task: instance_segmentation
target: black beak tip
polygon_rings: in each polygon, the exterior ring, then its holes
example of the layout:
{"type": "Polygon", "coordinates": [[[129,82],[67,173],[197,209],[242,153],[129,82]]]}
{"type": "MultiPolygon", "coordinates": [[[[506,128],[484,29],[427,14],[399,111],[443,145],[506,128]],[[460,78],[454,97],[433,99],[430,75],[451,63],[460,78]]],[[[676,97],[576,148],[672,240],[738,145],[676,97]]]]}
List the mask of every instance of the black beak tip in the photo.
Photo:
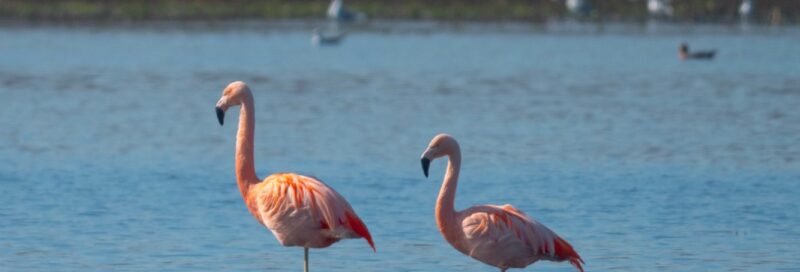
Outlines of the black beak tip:
{"type": "Polygon", "coordinates": [[[215,109],[218,120],[220,125],[222,126],[224,122],[224,112],[220,107],[216,107],[215,109]]]}
{"type": "Polygon", "coordinates": [[[427,158],[422,157],[424,158],[421,159],[421,163],[423,171],[423,172],[426,178],[428,177],[428,172],[430,164],[431,161],[427,158]]]}

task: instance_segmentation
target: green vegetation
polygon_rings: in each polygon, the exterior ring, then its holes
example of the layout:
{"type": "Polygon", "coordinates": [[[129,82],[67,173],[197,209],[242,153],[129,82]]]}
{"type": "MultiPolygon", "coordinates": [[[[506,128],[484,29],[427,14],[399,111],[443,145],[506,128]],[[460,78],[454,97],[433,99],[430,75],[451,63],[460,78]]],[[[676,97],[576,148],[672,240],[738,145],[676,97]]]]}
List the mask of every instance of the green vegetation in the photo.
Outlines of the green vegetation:
{"type": "MultiPolygon", "coordinates": [[[[323,18],[329,1],[324,0],[117,0],[0,0],[0,18],[8,20],[35,21],[107,21],[174,20],[287,19],[323,18]]],[[[544,0],[407,0],[400,1],[381,0],[347,0],[346,5],[352,9],[364,12],[371,18],[389,19],[462,20],[487,21],[528,21],[537,22],[555,18],[564,18],[572,16],[565,8],[562,1],[544,0]]],[[[737,20],[737,11],[740,0],[673,0],[675,15],[671,20],[691,22],[731,22],[737,20]]],[[[645,0],[587,0],[594,10],[581,18],[588,20],[619,21],[642,21],[648,18],[645,0]]],[[[754,22],[799,23],[800,0],[757,0],[755,4],[755,13],[752,17],[754,22]]]]}

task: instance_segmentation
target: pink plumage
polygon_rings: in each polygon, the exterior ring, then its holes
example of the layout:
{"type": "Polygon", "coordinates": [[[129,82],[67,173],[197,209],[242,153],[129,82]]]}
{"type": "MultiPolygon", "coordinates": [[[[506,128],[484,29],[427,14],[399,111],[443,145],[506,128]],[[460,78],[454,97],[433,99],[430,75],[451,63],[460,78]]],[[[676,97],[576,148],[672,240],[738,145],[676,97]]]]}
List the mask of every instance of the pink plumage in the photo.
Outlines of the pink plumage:
{"type": "Polygon", "coordinates": [[[227,109],[233,106],[241,106],[235,156],[237,183],[248,210],[257,220],[272,232],[281,245],[303,247],[305,254],[305,271],[308,271],[308,248],[325,248],[342,239],[353,238],[364,238],[375,252],[375,247],[367,227],[357,215],[345,198],[323,182],[315,178],[291,173],[279,173],[271,175],[262,181],[256,176],[253,157],[255,120],[253,96],[248,86],[243,82],[238,81],[228,84],[215,108],[220,125],[224,124],[224,115],[227,109]]]}
{"type": "Polygon", "coordinates": [[[568,261],[580,271],[583,272],[583,261],[570,244],[550,229],[510,205],[486,205],[474,206],[461,211],[455,211],[454,202],[460,168],[461,157],[460,148],[454,138],[445,134],[440,134],[433,139],[422,156],[423,171],[427,174],[431,160],[445,156],[449,157],[447,169],[436,205],[436,221],[440,231],[447,242],[460,252],[484,263],[497,267],[502,271],[512,268],[523,268],[540,260],[557,261],[568,261]]]}
{"type": "Polygon", "coordinates": [[[345,199],[334,190],[319,180],[311,177],[290,173],[277,173],[268,177],[262,182],[251,187],[248,196],[245,200],[248,204],[255,203],[255,210],[251,210],[252,214],[273,233],[277,240],[284,246],[297,246],[311,248],[322,248],[327,247],[341,239],[352,238],[364,238],[375,251],[374,244],[367,228],[345,199]]]}

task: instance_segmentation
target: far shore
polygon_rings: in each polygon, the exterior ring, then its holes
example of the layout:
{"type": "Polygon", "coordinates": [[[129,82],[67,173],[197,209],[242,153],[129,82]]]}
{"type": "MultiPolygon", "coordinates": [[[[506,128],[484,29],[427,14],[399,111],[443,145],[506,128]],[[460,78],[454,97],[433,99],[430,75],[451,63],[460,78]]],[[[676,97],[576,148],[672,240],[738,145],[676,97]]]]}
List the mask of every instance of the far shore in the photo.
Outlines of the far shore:
{"type": "MultiPolygon", "coordinates": [[[[90,23],[116,23],[158,21],[238,21],[247,20],[270,21],[324,19],[330,1],[320,0],[290,1],[286,0],[267,1],[223,0],[52,0],[5,0],[0,2],[0,20],[22,24],[33,23],[47,24],[90,23]]],[[[384,0],[345,0],[346,6],[363,13],[372,20],[434,21],[443,22],[510,22],[545,23],[550,21],[573,20],[583,22],[624,22],[628,23],[645,22],[655,18],[648,15],[644,1],[632,2],[628,0],[586,0],[591,7],[590,11],[580,14],[570,13],[561,1],[541,0],[427,1],[423,0],[388,1],[384,0]]],[[[665,22],[686,23],[732,24],[742,20],[737,13],[739,1],[731,0],[711,1],[674,1],[674,16],[657,18],[665,22]]],[[[755,1],[755,12],[746,20],[752,24],[789,25],[800,23],[800,1],[755,1]]]]}
{"type": "MultiPolygon", "coordinates": [[[[386,19],[373,19],[366,22],[341,26],[351,33],[371,34],[424,34],[447,33],[492,34],[571,34],[672,35],[716,35],[721,34],[796,35],[800,34],[800,28],[795,25],[787,25],[783,26],[703,23],[685,23],[667,22],[655,20],[643,22],[604,22],[578,21],[570,19],[554,20],[543,22],[503,21],[449,21],[386,19]]],[[[0,29],[78,29],[103,31],[188,32],[240,32],[267,33],[287,33],[308,32],[315,28],[331,27],[331,22],[323,18],[312,19],[249,20],[158,20],[136,21],[63,21],[56,23],[51,21],[39,22],[0,19],[0,29]]]]}

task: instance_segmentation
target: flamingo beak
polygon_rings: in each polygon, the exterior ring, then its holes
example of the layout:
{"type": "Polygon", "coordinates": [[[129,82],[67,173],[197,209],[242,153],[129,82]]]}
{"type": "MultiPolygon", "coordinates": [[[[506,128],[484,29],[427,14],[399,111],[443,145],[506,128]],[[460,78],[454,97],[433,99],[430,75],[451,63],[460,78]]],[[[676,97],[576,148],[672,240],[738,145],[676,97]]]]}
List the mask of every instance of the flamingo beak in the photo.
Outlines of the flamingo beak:
{"type": "Polygon", "coordinates": [[[430,159],[424,157],[421,159],[421,163],[423,171],[423,172],[426,178],[428,177],[428,175],[430,163],[431,162],[430,159]]]}
{"type": "Polygon", "coordinates": [[[225,112],[219,107],[217,107],[215,108],[217,117],[220,124],[222,126],[224,122],[224,116],[225,112]]]}

